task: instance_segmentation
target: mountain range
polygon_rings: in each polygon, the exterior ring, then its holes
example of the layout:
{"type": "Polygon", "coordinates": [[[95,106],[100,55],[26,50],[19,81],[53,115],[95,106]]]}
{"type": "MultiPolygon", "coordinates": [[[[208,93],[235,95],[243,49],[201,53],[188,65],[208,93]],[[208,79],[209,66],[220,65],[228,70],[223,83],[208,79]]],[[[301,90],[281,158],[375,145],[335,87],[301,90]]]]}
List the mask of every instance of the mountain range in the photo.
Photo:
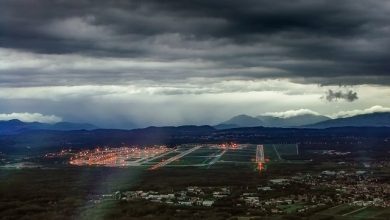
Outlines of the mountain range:
{"type": "Polygon", "coordinates": [[[60,122],[53,124],[34,122],[23,122],[19,120],[15,119],[12,120],[4,121],[0,121],[0,134],[13,134],[20,133],[24,131],[39,130],[58,130],[62,131],[77,130],[91,130],[99,128],[91,124],[85,123],[60,122]]]}
{"type": "Polygon", "coordinates": [[[390,112],[383,112],[379,113],[374,113],[358,115],[344,118],[340,118],[332,119],[326,116],[310,114],[306,114],[284,118],[272,116],[260,116],[254,117],[246,115],[239,115],[232,118],[213,127],[219,129],[224,129],[246,127],[256,127],[260,126],[267,127],[276,127],[287,128],[291,127],[302,128],[318,128],[341,127],[353,126],[358,127],[378,127],[382,126],[389,127],[390,125],[390,112]]]}
{"type": "Polygon", "coordinates": [[[379,113],[374,113],[358,115],[352,117],[340,118],[333,119],[324,121],[309,125],[304,126],[310,128],[319,128],[340,127],[348,127],[346,126],[353,127],[390,127],[390,113],[386,112],[380,112],[382,113],[377,112],[379,113]]]}
{"type": "Polygon", "coordinates": [[[250,116],[246,115],[239,115],[232,118],[215,126],[215,128],[219,129],[223,129],[243,127],[256,127],[260,126],[267,127],[298,127],[306,125],[309,125],[325,121],[330,120],[330,118],[325,116],[320,115],[308,114],[299,115],[285,118],[271,116],[265,116],[263,115],[255,117],[250,116]]]}
{"type": "MultiPolygon", "coordinates": [[[[390,127],[390,112],[383,112],[381,113],[374,113],[358,115],[350,117],[332,119],[326,116],[310,114],[306,114],[283,118],[272,116],[261,116],[253,117],[246,115],[239,115],[212,127],[219,130],[225,129],[249,127],[267,127],[290,128],[314,128],[319,129],[335,127],[390,127]]],[[[53,124],[34,122],[23,122],[16,119],[6,121],[0,121],[0,135],[9,135],[21,133],[27,131],[45,130],[60,131],[85,130],[95,130],[100,128],[92,124],[84,123],[61,122],[53,124]]],[[[180,130],[186,134],[188,127],[189,133],[193,133],[195,129],[191,126],[179,126],[180,130]]],[[[154,133],[160,133],[159,127],[150,127],[146,129],[154,133]]],[[[165,127],[168,128],[175,129],[175,127],[165,127]]],[[[135,132],[138,129],[134,129],[135,132]]]]}

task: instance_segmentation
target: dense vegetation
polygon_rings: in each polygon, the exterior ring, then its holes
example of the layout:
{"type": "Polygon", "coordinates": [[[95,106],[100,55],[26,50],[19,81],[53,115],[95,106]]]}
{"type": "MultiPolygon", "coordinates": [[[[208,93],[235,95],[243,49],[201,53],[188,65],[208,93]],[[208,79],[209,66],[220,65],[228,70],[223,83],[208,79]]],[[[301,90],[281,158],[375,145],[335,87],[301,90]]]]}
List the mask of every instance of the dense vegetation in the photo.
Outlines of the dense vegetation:
{"type": "Polygon", "coordinates": [[[1,219],[62,219],[77,218],[84,213],[96,205],[88,203],[95,195],[110,194],[114,191],[128,188],[137,181],[141,170],[137,169],[86,168],[63,168],[61,169],[46,169],[0,170],[0,213],[1,219]]]}

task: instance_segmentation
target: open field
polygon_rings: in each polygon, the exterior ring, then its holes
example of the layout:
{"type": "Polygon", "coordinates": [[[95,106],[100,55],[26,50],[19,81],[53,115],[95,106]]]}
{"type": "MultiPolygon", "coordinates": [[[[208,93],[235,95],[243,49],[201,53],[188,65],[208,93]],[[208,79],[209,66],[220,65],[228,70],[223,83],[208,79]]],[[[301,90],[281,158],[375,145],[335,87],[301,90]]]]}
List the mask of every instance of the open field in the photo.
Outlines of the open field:
{"type": "Polygon", "coordinates": [[[283,156],[296,155],[297,155],[297,145],[295,144],[282,144],[284,145],[278,144],[274,144],[275,147],[281,157],[283,158],[283,156]]]}
{"type": "Polygon", "coordinates": [[[296,145],[294,144],[266,144],[265,146],[264,144],[265,157],[272,161],[277,161],[284,160],[283,156],[286,156],[297,155],[296,145]]]}
{"type": "MultiPolygon", "coordinates": [[[[219,146],[203,146],[187,155],[166,165],[167,167],[174,166],[200,166],[200,167],[204,166],[208,168],[211,166],[214,166],[220,163],[225,163],[223,164],[232,163],[254,163],[256,154],[256,145],[242,146],[240,144],[238,148],[224,149],[219,146]]],[[[182,148],[178,148],[178,150],[183,150],[182,148]]],[[[189,150],[186,147],[185,150],[189,150]]]]}
{"type": "Polygon", "coordinates": [[[176,160],[168,165],[166,166],[175,166],[180,165],[193,166],[197,165],[201,166],[203,165],[205,166],[207,161],[210,160],[210,157],[198,156],[186,156],[181,158],[177,160],[176,160]]]}
{"type": "Polygon", "coordinates": [[[188,155],[189,156],[195,157],[193,156],[202,157],[200,156],[208,157],[212,155],[214,155],[220,153],[222,150],[215,147],[206,147],[199,149],[196,151],[195,151],[188,155]]]}
{"type": "MultiPolygon", "coordinates": [[[[171,167],[192,166],[209,168],[214,166],[216,167],[239,166],[243,166],[256,167],[256,151],[257,145],[248,145],[237,145],[236,147],[232,148],[227,147],[226,149],[219,145],[203,145],[194,150],[193,151],[194,145],[188,145],[180,146],[175,150],[165,155],[149,161],[142,165],[156,165],[159,163],[164,163],[162,167],[171,167]],[[189,151],[191,152],[182,156],[179,155],[189,151]],[[175,159],[178,155],[180,158],[175,159]],[[169,159],[169,163],[165,162],[169,159]]],[[[297,153],[296,145],[267,144],[269,145],[264,145],[264,154],[267,162],[274,163],[280,163],[278,162],[288,163],[289,161],[284,160],[282,156],[291,155],[296,155],[297,153]]]]}
{"type": "MultiPolygon", "coordinates": [[[[98,166],[115,167],[140,166],[152,169],[167,167],[183,167],[190,166],[208,169],[215,167],[244,166],[259,169],[256,159],[256,152],[258,145],[252,144],[218,144],[220,145],[213,144],[195,145],[188,144],[168,149],[162,148],[157,148],[153,150],[139,148],[134,152],[126,148],[119,150],[109,148],[105,148],[76,152],[70,152],[68,157],[70,160],[60,157],[54,158],[62,153],[50,153],[51,160],[56,160],[65,165],[70,162],[71,165],[84,166],[98,166]]],[[[291,163],[306,162],[297,160],[284,160],[283,156],[296,154],[296,149],[295,145],[268,144],[263,146],[264,151],[265,161],[264,167],[268,167],[280,163],[291,163]]],[[[40,159],[36,161],[37,167],[42,162],[42,166],[50,165],[46,157],[44,160],[40,159]]],[[[9,163],[6,167],[11,167],[18,164],[9,163]]]]}
{"type": "MultiPolygon", "coordinates": [[[[178,159],[166,165],[167,166],[207,166],[207,165],[221,154],[223,150],[221,149],[216,146],[202,146],[202,147],[178,159]]],[[[185,150],[189,150],[192,148],[178,148],[179,153],[180,152],[184,152],[185,150]]]]}
{"type": "MultiPolygon", "coordinates": [[[[257,145],[239,145],[235,148],[222,149],[221,146],[215,145],[205,145],[200,148],[184,156],[165,165],[165,167],[184,166],[211,167],[245,166],[250,167],[256,167],[256,151],[257,145]]],[[[296,145],[270,145],[264,145],[264,152],[266,160],[272,164],[277,163],[289,163],[289,161],[284,160],[282,156],[289,155],[297,155],[296,145]]],[[[191,149],[191,145],[185,145],[187,146],[178,147],[175,154],[171,154],[176,156],[180,152],[184,152],[191,149]]],[[[167,160],[170,154],[168,154],[163,158],[167,160]]]]}
{"type": "Polygon", "coordinates": [[[278,152],[275,150],[274,145],[264,145],[264,150],[265,158],[271,161],[276,161],[280,160],[279,155],[278,157],[278,152]]]}
{"type": "Polygon", "coordinates": [[[341,204],[343,205],[336,206],[320,212],[315,215],[318,216],[331,216],[335,219],[346,220],[355,219],[359,219],[363,220],[366,219],[383,220],[387,219],[386,220],[390,218],[390,209],[388,208],[374,207],[368,206],[366,207],[356,206],[345,204],[341,204]]]}
{"type": "Polygon", "coordinates": [[[169,153],[164,155],[160,155],[159,157],[156,157],[148,161],[145,161],[141,164],[146,165],[152,165],[163,161],[179,154],[181,153],[177,151],[172,151],[170,152],[169,153]]]}

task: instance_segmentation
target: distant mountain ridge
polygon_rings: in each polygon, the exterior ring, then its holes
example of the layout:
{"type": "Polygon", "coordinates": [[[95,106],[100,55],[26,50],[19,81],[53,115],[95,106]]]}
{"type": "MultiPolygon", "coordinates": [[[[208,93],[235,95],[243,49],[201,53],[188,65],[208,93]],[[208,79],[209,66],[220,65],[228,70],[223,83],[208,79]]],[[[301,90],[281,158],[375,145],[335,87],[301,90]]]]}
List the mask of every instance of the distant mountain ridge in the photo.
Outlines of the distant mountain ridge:
{"type": "Polygon", "coordinates": [[[77,130],[90,130],[97,129],[99,128],[94,125],[86,123],[78,123],[64,122],[60,122],[53,124],[34,122],[23,122],[17,119],[13,119],[13,120],[4,121],[0,121],[0,134],[14,134],[19,133],[24,131],[35,130],[58,130],[62,131],[77,130]]]}
{"type": "Polygon", "coordinates": [[[319,128],[342,127],[390,127],[390,112],[380,112],[376,113],[373,113],[358,115],[350,117],[342,118],[338,118],[320,122],[304,126],[304,127],[309,128],[319,128]]]}
{"type": "Polygon", "coordinates": [[[390,112],[380,112],[376,113],[371,113],[358,115],[349,117],[332,119],[326,116],[310,114],[306,114],[284,118],[277,117],[271,116],[260,116],[254,117],[246,115],[239,115],[232,118],[213,127],[217,129],[226,129],[248,127],[269,127],[292,128],[319,128],[342,127],[390,127],[390,112]]]}
{"type": "Polygon", "coordinates": [[[263,120],[243,114],[244,115],[239,115],[232,118],[214,127],[221,129],[224,129],[242,127],[254,127],[263,126],[264,124],[263,120]]]}
{"type": "MultiPolygon", "coordinates": [[[[39,150],[47,150],[62,149],[67,146],[73,149],[84,149],[93,148],[97,146],[149,145],[160,144],[171,146],[190,143],[194,144],[201,143],[233,142],[244,143],[298,143],[310,140],[323,140],[331,137],[329,141],[336,144],[341,147],[347,144],[357,145],[358,138],[379,138],[381,140],[390,138],[390,127],[342,127],[322,129],[304,128],[280,128],[250,127],[218,130],[210,126],[185,126],[171,127],[151,127],[140,129],[127,130],[115,129],[75,130],[70,131],[40,130],[31,130],[13,135],[0,135],[0,152],[29,152],[39,150]],[[345,140],[345,137],[357,137],[357,139],[349,140],[345,140]]],[[[387,148],[387,144],[381,147],[387,148]]]]}
{"type": "MultiPolygon", "coordinates": [[[[188,125],[176,127],[149,127],[140,130],[146,130],[160,135],[180,132],[181,136],[187,133],[198,133],[211,132],[214,128],[219,130],[248,127],[266,127],[289,128],[315,128],[319,129],[337,127],[390,127],[390,112],[383,112],[381,113],[372,113],[343,118],[331,119],[325,116],[310,114],[306,114],[284,118],[271,116],[261,116],[253,117],[246,115],[238,115],[222,123],[215,126],[196,126],[188,125]]],[[[61,122],[53,124],[49,124],[36,122],[23,122],[16,119],[6,121],[0,121],[0,135],[8,135],[17,134],[28,131],[46,130],[55,131],[89,130],[99,129],[98,127],[92,124],[84,123],[61,122]]],[[[134,129],[135,132],[140,129],[134,129]]]]}
{"type": "Polygon", "coordinates": [[[285,118],[270,116],[265,116],[261,115],[256,117],[245,115],[239,115],[232,118],[213,127],[219,129],[237,128],[242,127],[256,127],[260,126],[265,127],[297,127],[310,124],[313,124],[331,119],[325,116],[320,115],[308,114],[301,115],[293,116],[285,118]]]}
{"type": "Polygon", "coordinates": [[[332,119],[331,118],[324,116],[320,115],[308,114],[301,114],[303,115],[291,116],[293,117],[282,118],[271,116],[257,116],[256,118],[260,119],[265,122],[264,126],[269,127],[296,127],[309,124],[312,124],[328,120],[332,119]]]}

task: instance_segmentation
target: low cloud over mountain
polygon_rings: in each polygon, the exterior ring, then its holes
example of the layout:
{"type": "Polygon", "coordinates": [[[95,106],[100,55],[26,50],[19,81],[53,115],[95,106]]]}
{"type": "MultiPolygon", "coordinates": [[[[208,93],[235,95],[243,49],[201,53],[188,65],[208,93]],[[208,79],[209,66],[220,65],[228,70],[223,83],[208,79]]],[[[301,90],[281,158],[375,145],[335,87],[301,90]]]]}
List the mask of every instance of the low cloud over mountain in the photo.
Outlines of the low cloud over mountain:
{"type": "Polygon", "coordinates": [[[5,121],[15,119],[17,119],[24,122],[32,122],[51,123],[57,123],[62,121],[62,118],[59,117],[54,115],[45,115],[38,113],[30,113],[24,112],[26,113],[6,113],[0,114],[0,121],[5,121]]]}
{"type": "Polygon", "coordinates": [[[254,127],[258,126],[271,127],[301,127],[303,126],[323,128],[334,126],[334,127],[343,126],[390,126],[390,108],[379,106],[373,106],[373,107],[361,110],[357,110],[337,113],[331,116],[325,116],[308,109],[290,110],[283,112],[265,113],[257,117],[253,117],[246,115],[239,115],[217,125],[216,128],[222,129],[240,127],[254,127]]]}
{"type": "Polygon", "coordinates": [[[172,0],[85,1],[75,0],[58,1],[52,0],[2,0],[0,7],[0,113],[25,112],[39,112],[43,114],[61,116],[64,121],[84,121],[98,124],[104,127],[130,128],[127,124],[133,123],[132,128],[153,125],[171,125],[217,123],[233,115],[242,114],[244,108],[251,115],[256,115],[260,105],[263,112],[278,112],[284,109],[308,109],[325,114],[364,108],[375,105],[386,105],[390,94],[389,59],[390,55],[389,2],[385,0],[370,1],[356,0],[338,1],[334,0],[322,1],[300,0],[292,1],[244,0],[196,0],[192,1],[172,0]],[[319,98],[327,91],[326,98],[334,102],[325,102],[319,98]]]}

